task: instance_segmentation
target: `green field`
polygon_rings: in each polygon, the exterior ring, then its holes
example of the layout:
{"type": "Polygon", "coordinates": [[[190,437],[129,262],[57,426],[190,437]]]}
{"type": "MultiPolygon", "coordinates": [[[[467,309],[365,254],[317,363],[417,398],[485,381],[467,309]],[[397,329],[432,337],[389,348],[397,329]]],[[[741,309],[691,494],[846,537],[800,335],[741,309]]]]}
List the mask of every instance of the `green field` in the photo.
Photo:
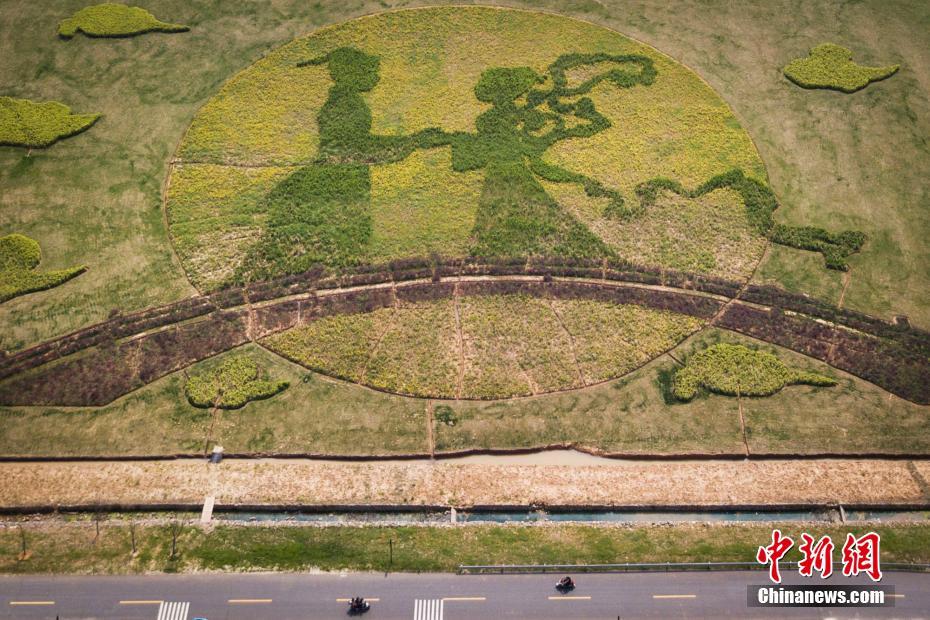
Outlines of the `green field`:
{"type": "MultiPolygon", "coordinates": [[[[92,523],[53,523],[25,524],[29,560],[17,561],[22,541],[17,527],[0,529],[0,573],[134,574],[155,571],[188,572],[207,570],[242,571],[366,570],[379,572],[454,571],[462,564],[642,563],[718,561],[753,562],[758,546],[771,538],[772,524],[745,525],[611,526],[571,525],[544,526],[394,527],[258,527],[219,525],[209,532],[195,526],[135,525],[137,553],[133,555],[128,523],[105,522],[97,539],[92,523]],[[177,532],[177,556],[170,559],[173,527],[177,532]],[[391,558],[388,553],[389,539],[394,550],[391,558]]],[[[883,562],[926,563],[930,557],[930,525],[841,526],[776,524],[784,534],[796,539],[802,530],[817,538],[825,534],[842,541],[848,531],[858,535],[873,530],[881,535],[883,562]]],[[[795,546],[784,561],[797,561],[801,557],[795,546]]]]}

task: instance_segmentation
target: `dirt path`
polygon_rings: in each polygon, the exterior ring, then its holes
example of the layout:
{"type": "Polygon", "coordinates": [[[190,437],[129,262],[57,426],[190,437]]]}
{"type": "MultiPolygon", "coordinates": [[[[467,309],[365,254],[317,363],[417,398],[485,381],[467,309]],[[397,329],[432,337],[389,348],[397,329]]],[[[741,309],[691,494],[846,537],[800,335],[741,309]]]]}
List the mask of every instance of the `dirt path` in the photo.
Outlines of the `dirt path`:
{"type": "Polygon", "coordinates": [[[392,311],[386,323],[383,331],[378,335],[377,339],[368,354],[364,362],[360,367],[356,374],[359,382],[364,382],[371,364],[378,352],[382,341],[395,325],[397,321],[399,312],[399,301],[396,294],[396,287],[392,287],[393,302],[392,311]]]}
{"type": "Polygon", "coordinates": [[[459,365],[456,382],[456,388],[455,395],[457,399],[462,397],[464,389],[465,365],[466,361],[465,356],[465,347],[460,308],[460,301],[461,293],[459,284],[457,281],[453,290],[453,305],[459,354],[459,365]]]}
{"type": "MultiPolygon", "coordinates": [[[[837,304],[837,308],[842,308],[844,303],[846,294],[851,280],[851,267],[843,274],[843,286],[837,304]]],[[[835,356],[839,334],[838,331],[832,340],[825,360],[827,363],[833,365],[835,356]]],[[[835,327],[839,328],[840,326],[834,323],[835,327]]]]}
{"type": "Polygon", "coordinates": [[[435,443],[434,430],[435,426],[434,409],[434,402],[431,400],[427,400],[426,409],[427,436],[428,444],[428,450],[431,458],[435,456],[435,443]]]}
{"type": "Polygon", "coordinates": [[[843,273],[843,287],[840,294],[837,304],[837,308],[842,308],[844,303],[846,294],[851,281],[851,273],[852,271],[850,267],[848,270],[843,273]]]}
{"type": "Polygon", "coordinates": [[[587,382],[582,369],[579,363],[576,348],[575,340],[573,334],[569,331],[557,309],[553,300],[549,299],[549,306],[558,321],[561,328],[568,338],[571,357],[579,378],[580,386],[586,386],[587,382]]]}
{"type": "Polygon", "coordinates": [[[738,388],[737,393],[738,412],[740,424],[740,428],[745,451],[747,458],[750,454],[750,450],[748,442],[743,405],[743,401],[738,388]]]}

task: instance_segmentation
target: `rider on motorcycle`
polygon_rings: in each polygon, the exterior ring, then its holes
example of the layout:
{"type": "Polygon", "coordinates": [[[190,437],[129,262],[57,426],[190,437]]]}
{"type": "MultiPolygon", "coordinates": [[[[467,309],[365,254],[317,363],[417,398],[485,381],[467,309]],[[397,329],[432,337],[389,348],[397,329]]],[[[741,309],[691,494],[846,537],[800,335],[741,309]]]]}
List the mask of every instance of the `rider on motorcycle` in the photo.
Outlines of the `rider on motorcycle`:
{"type": "Polygon", "coordinates": [[[573,589],[575,586],[574,582],[570,576],[564,576],[559,582],[559,586],[564,589],[573,589]]]}

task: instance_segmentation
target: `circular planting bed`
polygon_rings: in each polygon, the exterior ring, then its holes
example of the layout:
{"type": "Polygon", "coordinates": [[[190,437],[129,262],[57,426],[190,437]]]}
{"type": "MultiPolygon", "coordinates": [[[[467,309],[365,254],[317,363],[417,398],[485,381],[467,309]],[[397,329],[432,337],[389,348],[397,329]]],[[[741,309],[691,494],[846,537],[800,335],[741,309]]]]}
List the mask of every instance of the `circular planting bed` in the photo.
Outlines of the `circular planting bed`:
{"type": "Polygon", "coordinates": [[[761,255],[766,237],[736,185],[724,183],[695,192],[716,175],[737,169],[750,179],[765,181],[765,169],[749,137],[720,97],[692,71],[652,48],[607,29],[557,15],[484,7],[443,7],[390,12],[349,21],[290,42],[232,78],[199,112],[181,143],[171,168],[166,204],[174,244],[192,282],[203,291],[304,270],[316,263],[339,267],[428,255],[616,257],[640,263],[745,280],[761,255]],[[676,182],[678,191],[670,185],[642,185],[658,177],[676,182]]]}

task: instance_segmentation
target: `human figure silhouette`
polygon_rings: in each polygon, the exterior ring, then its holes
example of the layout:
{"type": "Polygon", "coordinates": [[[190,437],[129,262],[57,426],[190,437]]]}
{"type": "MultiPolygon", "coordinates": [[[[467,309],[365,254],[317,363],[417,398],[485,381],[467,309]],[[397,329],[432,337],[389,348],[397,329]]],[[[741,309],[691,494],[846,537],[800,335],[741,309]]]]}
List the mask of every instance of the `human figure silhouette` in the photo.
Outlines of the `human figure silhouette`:
{"type": "Polygon", "coordinates": [[[319,263],[335,266],[346,266],[362,261],[372,234],[372,222],[370,209],[371,165],[394,162],[404,159],[417,148],[429,148],[449,143],[450,136],[437,129],[427,129],[409,136],[386,136],[371,133],[372,114],[362,95],[376,86],[379,80],[379,58],[350,47],[341,47],[317,58],[304,62],[298,66],[326,65],[333,82],[326,101],[318,113],[319,152],[314,162],[300,168],[278,183],[264,200],[268,217],[263,235],[248,252],[240,272],[247,280],[259,280],[286,273],[302,272],[319,263]]]}
{"type": "Polygon", "coordinates": [[[590,196],[610,198],[610,210],[622,214],[623,200],[619,193],[606,188],[596,180],[545,162],[541,158],[551,146],[564,139],[588,137],[609,127],[611,121],[597,111],[589,97],[566,103],[563,98],[587,93],[598,83],[609,80],[622,87],[651,83],[655,75],[651,60],[643,56],[573,55],[561,56],[549,69],[554,83],[550,90],[534,89],[545,80],[529,67],[487,69],[481,76],[474,90],[477,99],[493,106],[476,118],[476,133],[453,135],[452,166],[457,171],[484,169],[485,177],[477,212],[472,253],[481,256],[543,255],[569,257],[602,257],[612,255],[611,248],[549,196],[536,177],[555,182],[580,183],[590,196]],[[637,71],[616,68],[602,73],[573,88],[567,86],[565,71],[576,66],[603,62],[633,63],[637,71]],[[565,120],[572,117],[579,122],[569,126],[565,120]],[[548,103],[549,112],[540,109],[542,102],[548,103]],[[516,102],[525,95],[525,104],[516,102]]]}

